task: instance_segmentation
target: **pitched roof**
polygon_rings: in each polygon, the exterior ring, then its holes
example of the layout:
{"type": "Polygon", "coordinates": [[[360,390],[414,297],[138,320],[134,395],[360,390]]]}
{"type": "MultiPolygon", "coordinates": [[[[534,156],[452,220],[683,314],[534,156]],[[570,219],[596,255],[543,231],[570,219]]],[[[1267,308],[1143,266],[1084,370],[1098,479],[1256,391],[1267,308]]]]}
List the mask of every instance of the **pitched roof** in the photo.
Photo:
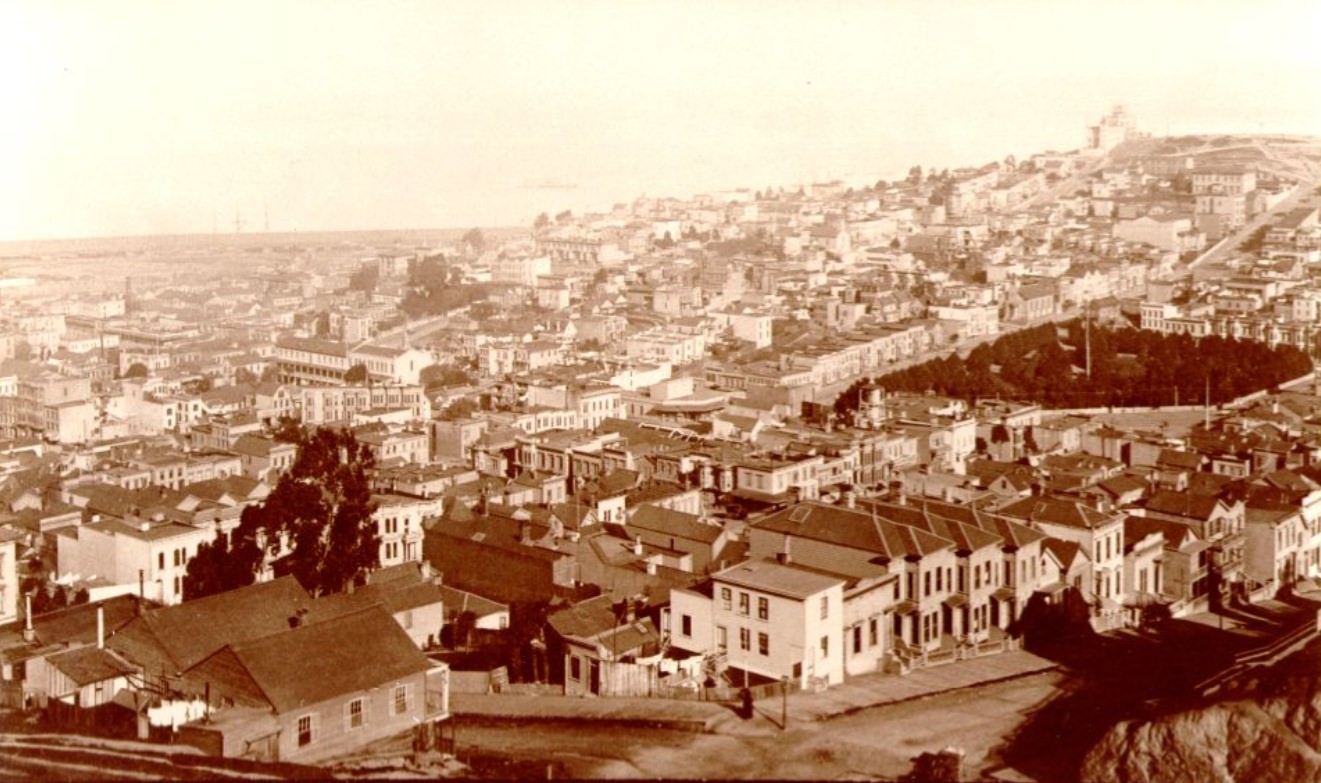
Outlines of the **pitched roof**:
{"type": "Polygon", "coordinates": [[[370,690],[428,670],[432,665],[388,612],[377,605],[332,619],[308,624],[255,639],[229,644],[189,670],[189,679],[196,681],[201,675],[233,688],[256,693],[279,714],[325,702],[338,696],[370,690]],[[236,661],[237,671],[229,666],[236,661]]]}
{"type": "Polygon", "coordinates": [[[1114,517],[1099,511],[1081,502],[1053,497],[1027,497],[1000,508],[999,513],[1005,516],[1030,522],[1052,524],[1083,529],[1091,529],[1108,524],[1114,517]]]}
{"type": "Polygon", "coordinates": [[[79,686],[87,685],[137,673],[137,669],[111,650],[99,648],[93,645],[87,645],[46,657],[47,664],[58,670],[79,686]]]}
{"type": "Polygon", "coordinates": [[[100,602],[84,604],[34,616],[32,622],[38,638],[43,644],[86,644],[96,641],[97,609],[104,609],[104,631],[109,636],[132,620],[137,615],[137,606],[141,599],[133,595],[120,595],[100,602]]]}
{"type": "Polygon", "coordinates": [[[713,576],[716,580],[763,591],[795,598],[806,598],[846,581],[839,576],[795,565],[781,564],[772,560],[745,561],[713,576]]]}
{"type": "Polygon", "coordinates": [[[875,553],[887,560],[920,556],[954,546],[954,542],[895,521],[891,518],[881,518],[864,511],[810,501],[793,505],[758,522],[756,528],[825,542],[875,553]]]}
{"type": "Polygon", "coordinates": [[[130,623],[111,639],[111,644],[142,664],[150,663],[140,658],[151,656],[157,661],[173,663],[176,671],[184,671],[226,645],[261,637],[290,628],[290,619],[301,608],[311,611],[314,603],[310,596],[291,575],[268,582],[260,583],[171,606],[150,610],[130,623]]]}
{"type": "Polygon", "coordinates": [[[1187,492],[1165,490],[1153,494],[1146,502],[1147,510],[1170,515],[1205,521],[1213,515],[1217,507],[1222,502],[1218,497],[1187,492]]]}
{"type": "Polygon", "coordinates": [[[701,522],[701,517],[653,505],[641,505],[628,520],[626,527],[631,533],[633,529],[648,531],[712,545],[720,536],[722,531],[719,527],[701,522]]]}

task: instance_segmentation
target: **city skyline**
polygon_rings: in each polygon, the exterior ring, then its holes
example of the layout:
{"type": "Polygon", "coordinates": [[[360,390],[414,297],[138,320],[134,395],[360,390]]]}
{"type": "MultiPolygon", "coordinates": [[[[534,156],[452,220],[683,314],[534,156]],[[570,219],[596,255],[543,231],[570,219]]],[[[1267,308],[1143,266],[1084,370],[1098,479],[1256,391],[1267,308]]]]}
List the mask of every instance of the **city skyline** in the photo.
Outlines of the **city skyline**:
{"type": "Polygon", "coordinates": [[[970,3],[802,6],[788,4],[640,5],[626,12],[596,3],[479,5],[395,3],[388,15],[353,4],[205,7],[140,1],[107,9],[79,3],[17,3],[5,9],[7,71],[24,75],[4,82],[0,98],[19,120],[1,131],[0,241],[128,235],[230,232],[239,217],[246,231],[382,230],[523,224],[540,212],[604,207],[645,194],[682,196],[711,189],[777,186],[842,175],[895,176],[913,165],[953,167],[1081,144],[1086,125],[1115,102],[1128,105],[1142,129],[1155,134],[1253,132],[1321,134],[1321,106],[1302,100],[1321,60],[1305,39],[1321,20],[1312,3],[1111,4],[1063,9],[1031,1],[986,8],[970,3]]]}

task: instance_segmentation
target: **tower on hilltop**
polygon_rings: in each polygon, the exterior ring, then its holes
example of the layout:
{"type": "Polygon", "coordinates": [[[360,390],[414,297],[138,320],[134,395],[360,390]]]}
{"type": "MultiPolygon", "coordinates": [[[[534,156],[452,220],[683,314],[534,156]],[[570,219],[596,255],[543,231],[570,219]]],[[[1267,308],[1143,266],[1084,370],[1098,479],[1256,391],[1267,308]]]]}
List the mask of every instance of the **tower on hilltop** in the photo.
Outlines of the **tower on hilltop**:
{"type": "Polygon", "coordinates": [[[1122,105],[1117,105],[1096,124],[1088,127],[1087,142],[1084,149],[1095,154],[1105,154],[1124,141],[1137,136],[1136,124],[1128,110],[1122,105]]]}

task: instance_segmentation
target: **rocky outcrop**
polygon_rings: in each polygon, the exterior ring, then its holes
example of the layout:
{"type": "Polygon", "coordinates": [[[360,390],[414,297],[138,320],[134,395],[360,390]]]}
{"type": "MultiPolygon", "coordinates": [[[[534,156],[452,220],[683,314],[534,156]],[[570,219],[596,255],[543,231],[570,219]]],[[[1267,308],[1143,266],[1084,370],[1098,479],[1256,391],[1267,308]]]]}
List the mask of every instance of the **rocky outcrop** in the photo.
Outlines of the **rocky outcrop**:
{"type": "Polygon", "coordinates": [[[1321,673],[1262,683],[1242,698],[1144,720],[1122,722],[1111,729],[1086,756],[1078,779],[1106,783],[1163,783],[1167,781],[1219,781],[1239,783],[1295,783],[1299,781],[1321,781],[1321,673]]]}

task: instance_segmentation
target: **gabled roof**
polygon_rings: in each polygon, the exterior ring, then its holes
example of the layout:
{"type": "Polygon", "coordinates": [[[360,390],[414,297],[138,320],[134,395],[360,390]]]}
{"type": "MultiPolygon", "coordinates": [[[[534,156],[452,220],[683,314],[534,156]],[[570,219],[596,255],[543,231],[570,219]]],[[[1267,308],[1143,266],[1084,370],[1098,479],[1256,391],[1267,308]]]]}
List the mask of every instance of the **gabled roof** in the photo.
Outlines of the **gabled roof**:
{"type": "Polygon", "coordinates": [[[91,645],[87,645],[46,657],[46,663],[62,673],[78,686],[82,686],[136,674],[138,669],[110,649],[104,649],[91,645]]]}
{"type": "Polygon", "coordinates": [[[175,672],[184,671],[226,645],[269,635],[290,628],[290,619],[301,609],[312,610],[313,600],[291,575],[268,582],[260,583],[171,606],[149,610],[129,623],[110,639],[110,644],[141,664],[171,662],[175,672]]]}
{"type": "Polygon", "coordinates": [[[1052,555],[1061,566],[1067,571],[1075,560],[1079,558],[1086,560],[1088,556],[1076,542],[1046,536],[1042,543],[1042,550],[1052,555]]]}
{"type": "Polygon", "coordinates": [[[648,504],[640,506],[629,519],[626,526],[630,533],[635,529],[712,545],[720,536],[722,531],[719,527],[701,522],[701,517],[648,504]]]}
{"type": "Polygon", "coordinates": [[[1125,520],[1124,538],[1126,551],[1130,550],[1133,544],[1150,534],[1157,533],[1163,536],[1166,548],[1179,549],[1188,541],[1197,539],[1195,532],[1189,526],[1169,520],[1154,517],[1128,516],[1125,520]]]}
{"type": "Polygon", "coordinates": [[[1082,529],[1092,529],[1108,524],[1114,520],[1113,516],[1102,512],[1078,501],[1052,497],[1030,497],[1021,499],[1001,508],[998,512],[1005,516],[1030,522],[1058,525],[1082,529]]]}
{"type": "Polygon", "coordinates": [[[187,677],[194,682],[204,679],[220,684],[222,691],[239,692],[268,704],[279,715],[346,695],[386,686],[410,676],[426,672],[432,665],[393,618],[377,605],[336,618],[291,628],[259,638],[229,644],[188,670],[187,677]]]}
{"type": "Polygon", "coordinates": [[[1166,490],[1155,493],[1147,500],[1146,507],[1148,511],[1203,521],[1210,519],[1222,502],[1218,497],[1185,492],[1166,490]]]}
{"type": "Polygon", "coordinates": [[[121,595],[98,602],[79,605],[34,616],[32,623],[38,639],[44,644],[88,644],[96,641],[97,609],[104,609],[104,629],[107,636],[111,635],[131,621],[136,616],[138,603],[144,600],[132,595],[121,595]]]}
{"type": "Polygon", "coordinates": [[[955,546],[952,541],[889,519],[873,515],[864,511],[810,501],[796,504],[769,516],[756,524],[757,529],[783,533],[790,536],[806,538],[874,553],[887,560],[921,556],[955,546]]]}

